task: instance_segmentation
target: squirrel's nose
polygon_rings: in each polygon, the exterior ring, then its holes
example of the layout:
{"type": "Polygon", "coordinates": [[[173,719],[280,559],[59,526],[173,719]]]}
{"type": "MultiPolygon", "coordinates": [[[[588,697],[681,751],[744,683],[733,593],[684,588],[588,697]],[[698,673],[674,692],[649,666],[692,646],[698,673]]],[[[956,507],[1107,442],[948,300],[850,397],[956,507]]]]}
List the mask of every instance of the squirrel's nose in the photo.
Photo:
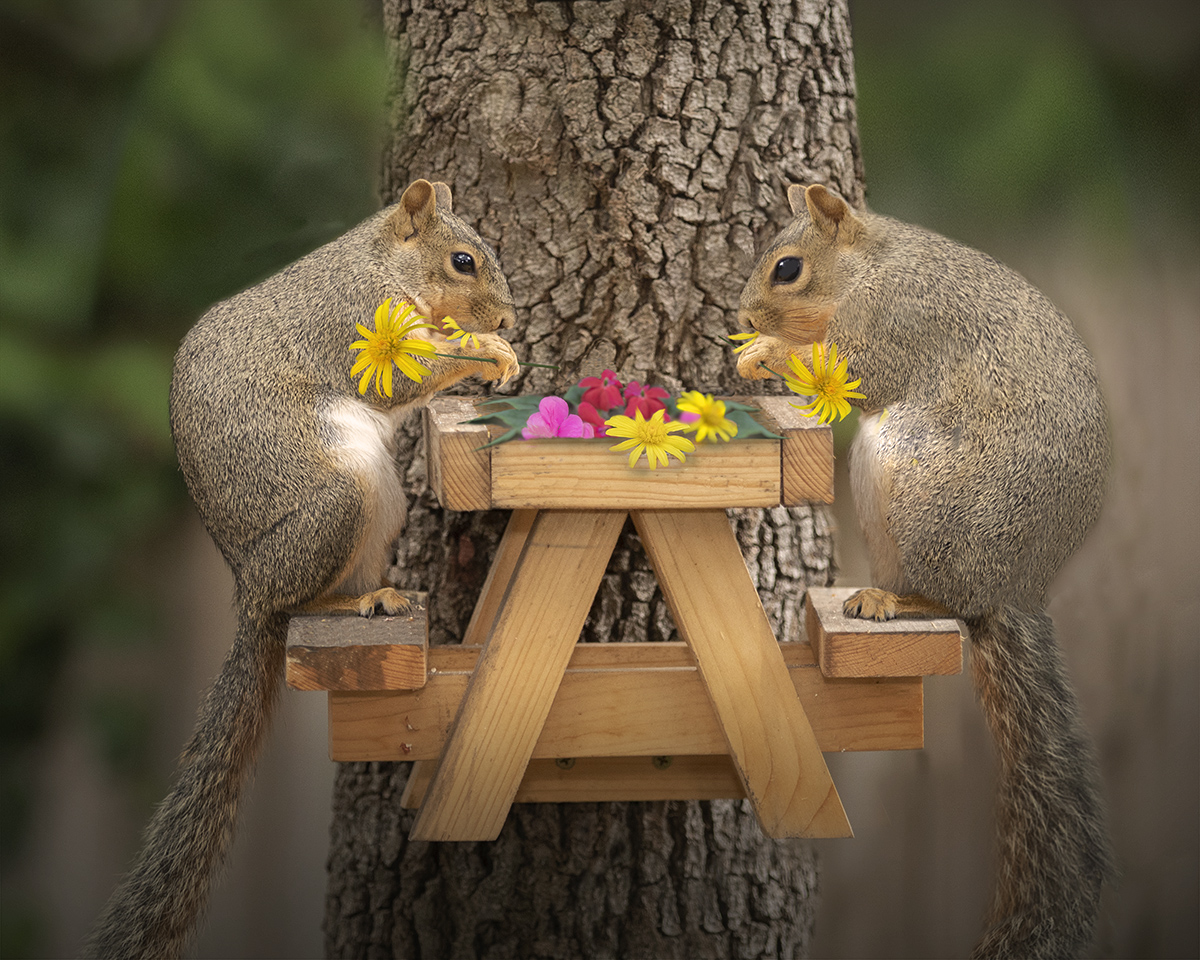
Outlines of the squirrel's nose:
{"type": "Polygon", "coordinates": [[[516,315],[515,308],[510,304],[502,307],[499,312],[501,318],[499,326],[504,329],[511,329],[515,325],[516,315]]]}

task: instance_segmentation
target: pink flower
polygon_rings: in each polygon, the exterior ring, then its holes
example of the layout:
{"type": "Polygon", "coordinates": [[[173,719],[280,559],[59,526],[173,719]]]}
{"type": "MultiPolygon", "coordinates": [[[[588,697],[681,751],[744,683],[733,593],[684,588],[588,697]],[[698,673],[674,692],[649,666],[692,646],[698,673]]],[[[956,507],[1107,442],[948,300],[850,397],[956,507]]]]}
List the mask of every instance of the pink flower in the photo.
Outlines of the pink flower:
{"type": "Polygon", "coordinates": [[[593,428],[595,437],[603,437],[607,435],[607,429],[604,416],[600,414],[594,405],[586,401],[581,401],[578,406],[578,415],[585,423],[593,428]]]}
{"type": "Polygon", "coordinates": [[[584,423],[578,415],[570,414],[568,404],[561,397],[551,396],[542,399],[539,404],[539,410],[528,417],[526,425],[522,430],[522,436],[526,439],[555,438],[561,437],[572,438],[591,438],[595,435],[593,427],[590,423],[584,423]]]}
{"type": "Polygon", "coordinates": [[[620,405],[622,401],[622,385],[613,370],[604,370],[600,377],[588,377],[581,380],[579,385],[586,388],[582,400],[590,404],[594,409],[606,411],[620,405]]]}

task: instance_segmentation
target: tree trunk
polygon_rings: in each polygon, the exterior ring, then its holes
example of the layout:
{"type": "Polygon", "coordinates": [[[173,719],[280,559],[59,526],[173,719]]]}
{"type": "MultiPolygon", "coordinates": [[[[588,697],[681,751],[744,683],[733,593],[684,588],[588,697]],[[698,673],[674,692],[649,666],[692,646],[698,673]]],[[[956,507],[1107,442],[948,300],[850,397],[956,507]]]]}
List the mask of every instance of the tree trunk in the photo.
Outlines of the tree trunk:
{"type": "MultiPolygon", "coordinates": [[[[557,3],[385,0],[385,19],[395,70],[392,141],[384,165],[384,200],[392,203],[415,177],[445,180],[454,188],[456,211],[495,244],[519,309],[512,337],[519,358],[562,365],[555,371],[532,369],[503,392],[553,393],[602,368],[675,390],[745,393],[723,336],[736,331],[737,298],[757,252],[788,218],[784,192],[789,182],[828,182],[855,203],[863,198],[846,0],[802,0],[749,5],[680,0],[557,3]]],[[[342,764],[335,789],[325,936],[329,955],[431,957],[495,956],[752,957],[805,955],[811,937],[817,868],[809,845],[764,839],[747,802],[517,804],[495,843],[409,843],[412,814],[399,807],[408,763],[342,764]]],[[[402,587],[429,590],[431,642],[456,642],[466,628],[507,514],[444,512],[428,492],[418,421],[407,424],[401,456],[411,460],[406,479],[415,498],[393,573],[402,587]]],[[[804,587],[833,582],[830,521],[824,507],[731,511],[743,552],[777,636],[796,639],[804,587]]],[[[595,642],[679,639],[636,534],[627,525],[588,619],[582,639],[595,642]]]]}

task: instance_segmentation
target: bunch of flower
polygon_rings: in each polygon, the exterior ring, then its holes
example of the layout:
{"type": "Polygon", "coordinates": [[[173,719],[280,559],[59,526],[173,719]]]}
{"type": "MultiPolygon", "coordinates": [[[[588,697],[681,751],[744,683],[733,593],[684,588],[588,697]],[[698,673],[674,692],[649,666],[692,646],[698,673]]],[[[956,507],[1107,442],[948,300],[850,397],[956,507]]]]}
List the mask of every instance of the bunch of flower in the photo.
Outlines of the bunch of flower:
{"type": "Polygon", "coordinates": [[[562,397],[548,397],[537,400],[537,410],[530,409],[534,398],[517,398],[511,401],[512,409],[496,416],[514,428],[503,440],[519,432],[524,439],[608,437],[622,441],[609,448],[615,451],[630,451],[629,465],[633,467],[644,454],[650,468],[668,464],[670,456],[684,462],[686,453],[694,451],[697,443],[727,441],[738,435],[739,426],[727,413],[743,418],[750,409],[735,404],[736,410],[727,410],[726,403],[697,391],[688,391],[673,401],[666,389],[633,381],[622,383],[614,371],[606,370],[599,376],[586,377],[562,397]]]}

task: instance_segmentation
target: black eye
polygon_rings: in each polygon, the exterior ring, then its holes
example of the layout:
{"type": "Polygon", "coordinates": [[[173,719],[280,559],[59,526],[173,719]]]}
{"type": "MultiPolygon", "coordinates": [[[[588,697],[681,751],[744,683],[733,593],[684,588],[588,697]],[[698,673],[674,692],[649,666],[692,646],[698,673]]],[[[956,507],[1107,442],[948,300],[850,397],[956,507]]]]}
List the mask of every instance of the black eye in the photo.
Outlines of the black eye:
{"type": "Polygon", "coordinates": [[[776,263],[771,281],[775,284],[786,284],[794,282],[801,274],[803,263],[803,259],[795,257],[784,257],[776,263]]]}
{"type": "Polygon", "coordinates": [[[473,276],[477,273],[474,259],[470,254],[463,252],[456,252],[451,255],[451,262],[455,270],[463,275],[473,276]]]}

